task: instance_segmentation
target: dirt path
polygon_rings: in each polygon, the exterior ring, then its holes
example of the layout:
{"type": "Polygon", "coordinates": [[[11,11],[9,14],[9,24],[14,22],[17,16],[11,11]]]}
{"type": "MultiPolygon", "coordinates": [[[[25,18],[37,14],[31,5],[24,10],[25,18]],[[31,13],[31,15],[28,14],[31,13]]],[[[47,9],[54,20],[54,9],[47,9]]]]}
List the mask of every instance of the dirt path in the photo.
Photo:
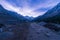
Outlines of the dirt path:
{"type": "Polygon", "coordinates": [[[42,26],[36,23],[31,23],[31,24],[29,28],[29,34],[27,40],[60,40],[60,35],[54,32],[49,29],[42,26]]]}

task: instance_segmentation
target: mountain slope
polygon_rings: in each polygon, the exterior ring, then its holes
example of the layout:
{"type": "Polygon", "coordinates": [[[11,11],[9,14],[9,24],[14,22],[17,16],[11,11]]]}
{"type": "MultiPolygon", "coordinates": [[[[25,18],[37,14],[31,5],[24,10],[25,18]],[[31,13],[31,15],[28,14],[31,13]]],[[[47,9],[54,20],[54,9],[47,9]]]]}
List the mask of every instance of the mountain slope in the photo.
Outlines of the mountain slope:
{"type": "Polygon", "coordinates": [[[51,22],[60,22],[59,19],[60,21],[60,3],[58,4],[53,8],[49,10],[48,9],[48,13],[47,11],[43,16],[40,16],[34,19],[33,21],[37,21],[38,22],[42,21],[51,22]]]}
{"type": "Polygon", "coordinates": [[[26,22],[28,20],[26,18],[21,15],[16,13],[16,12],[9,11],[5,9],[0,5],[0,22],[26,22]]]}

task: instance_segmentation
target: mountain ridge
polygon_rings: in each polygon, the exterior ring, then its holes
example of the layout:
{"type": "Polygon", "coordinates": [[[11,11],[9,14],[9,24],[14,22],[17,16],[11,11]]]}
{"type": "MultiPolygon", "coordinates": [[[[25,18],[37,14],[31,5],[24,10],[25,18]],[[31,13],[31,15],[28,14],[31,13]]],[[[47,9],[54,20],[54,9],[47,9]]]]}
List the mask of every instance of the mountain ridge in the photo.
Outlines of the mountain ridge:
{"type": "Polygon", "coordinates": [[[32,21],[37,21],[37,22],[40,22],[40,21],[50,21],[50,22],[53,22],[52,20],[55,20],[57,22],[57,21],[59,22],[60,18],[59,17],[60,17],[60,3],[58,3],[56,6],[46,12],[43,16],[39,16],[32,21]],[[59,19],[59,20],[58,20],[59,19]]]}
{"type": "Polygon", "coordinates": [[[10,22],[8,21],[12,22],[10,21],[15,22],[24,22],[28,21],[25,17],[19,14],[18,14],[15,12],[4,9],[2,5],[0,5],[0,23],[1,21],[4,22],[10,22]]]}

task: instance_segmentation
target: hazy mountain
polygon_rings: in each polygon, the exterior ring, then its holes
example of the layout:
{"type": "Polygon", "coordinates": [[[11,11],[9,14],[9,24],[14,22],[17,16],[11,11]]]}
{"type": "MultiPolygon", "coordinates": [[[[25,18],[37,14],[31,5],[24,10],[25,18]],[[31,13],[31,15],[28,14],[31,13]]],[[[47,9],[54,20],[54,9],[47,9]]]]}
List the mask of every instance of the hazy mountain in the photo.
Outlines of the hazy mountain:
{"type": "Polygon", "coordinates": [[[41,21],[52,22],[60,22],[60,3],[58,4],[53,8],[49,10],[42,16],[40,16],[34,19],[34,21],[40,22],[41,21]]]}
{"type": "Polygon", "coordinates": [[[33,17],[25,16],[26,19],[30,22],[35,18],[33,17]]]}
{"type": "Polygon", "coordinates": [[[5,9],[0,5],[0,22],[26,22],[28,20],[26,18],[21,15],[16,13],[16,12],[9,11],[5,9]]]}

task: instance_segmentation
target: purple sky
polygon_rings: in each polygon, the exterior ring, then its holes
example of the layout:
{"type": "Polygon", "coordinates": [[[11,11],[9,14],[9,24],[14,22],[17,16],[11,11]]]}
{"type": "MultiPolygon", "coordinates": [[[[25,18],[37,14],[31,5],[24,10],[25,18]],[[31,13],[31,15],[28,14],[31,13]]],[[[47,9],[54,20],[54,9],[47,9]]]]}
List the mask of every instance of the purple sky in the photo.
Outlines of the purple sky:
{"type": "Polygon", "coordinates": [[[0,4],[6,9],[8,10],[17,12],[17,13],[22,15],[25,16],[29,16],[32,17],[30,16],[35,17],[42,15],[50,9],[52,8],[60,2],[60,0],[0,0],[0,4]]]}

